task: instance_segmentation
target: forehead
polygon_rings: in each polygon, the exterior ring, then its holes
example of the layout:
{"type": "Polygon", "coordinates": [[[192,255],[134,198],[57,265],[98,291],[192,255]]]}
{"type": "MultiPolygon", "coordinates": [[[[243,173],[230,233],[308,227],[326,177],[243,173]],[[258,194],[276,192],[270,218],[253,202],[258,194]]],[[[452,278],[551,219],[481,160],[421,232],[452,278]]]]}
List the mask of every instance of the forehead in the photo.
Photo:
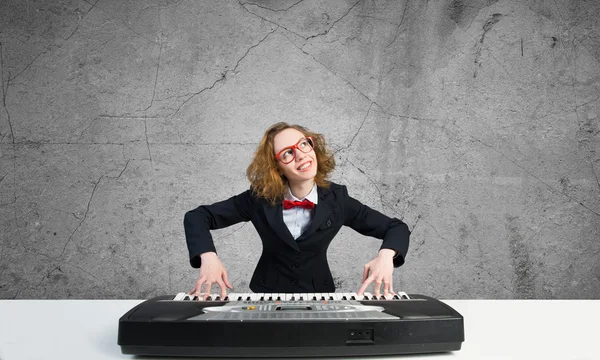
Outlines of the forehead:
{"type": "Polygon", "coordinates": [[[295,145],[300,139],[304,137],[303,133],[293,128],[289,128],[284,130],[277,134],[274,138],[274,151],[277,153],[282,149],[286,147],[295,145]]]}

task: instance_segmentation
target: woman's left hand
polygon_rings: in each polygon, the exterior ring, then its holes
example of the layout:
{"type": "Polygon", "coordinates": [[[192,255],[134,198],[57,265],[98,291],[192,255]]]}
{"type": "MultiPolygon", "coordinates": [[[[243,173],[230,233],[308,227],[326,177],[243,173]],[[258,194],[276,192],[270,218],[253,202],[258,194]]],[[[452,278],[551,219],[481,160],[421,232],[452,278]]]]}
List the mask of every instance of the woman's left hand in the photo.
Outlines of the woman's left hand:
{"type": "Polygon", "coordinates": [[[380,291],[381,284],[383,283],[383,295],[386,297],[395,295],[393,288],[393,258],[395,255],[395,250],[389,249],[381,249],[377,257],[364,265],[364,271],[362,281],[362,285],[357,293],[360,297],[363,293],[372,282],[375,282],[374,295],[379,298],[381,294],[380,291]]]}

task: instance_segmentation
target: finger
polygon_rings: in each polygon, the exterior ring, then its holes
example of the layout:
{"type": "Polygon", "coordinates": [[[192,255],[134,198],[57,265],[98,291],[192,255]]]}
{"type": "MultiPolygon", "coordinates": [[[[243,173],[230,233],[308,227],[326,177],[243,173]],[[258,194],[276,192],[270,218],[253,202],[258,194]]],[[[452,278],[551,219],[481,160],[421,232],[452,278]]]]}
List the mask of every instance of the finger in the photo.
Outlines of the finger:
{"type": "Polygon", "coordinates": [[[368,264],[367,263],[364,267],[363,277],[362,278],[361,282],[367,281],[365,280],[368,278],[369,274],[369,269],[370,269],[368,264]]]}
{"type": "Polygon", "coordinates": [[[381,279],[377,279],[375,282],[375,284],[374,295],[378,298],[379,298],[381,293],[380,290],[381,285],[382,281],[381,279]]]}
{"type": "Polygon", "coordinates": [[[389,280],[384,280],[383,293],[384,297],[386,297],[386,300],[390,295],[390,291],[389,293],[390,285],[389,280]]]}
{"type": "Polygon", "coordinates": [[[208,281],[207,281],[205,286],[205,290],[203,295],[203,299],[206,300],[211,293],[211,287],[213,283],[214,282],[208,281]]]}
{"type": "Polygon", "coordinates": [[[220,288],[220,298],[223,299],[227,296],[226,287],[225,283],[222,281],[218,281],[217,283],[220,288]]]}
{"type": "Polygon", "coordinates": [[[362,296],[364,292],[371,283],[373,280],[373,278],[372,277],[368,277],[367,279],[363,281],[362,285],[357,292],[358,297],[359,296],[362,296]]]}
{"type": "Polygon", "coordinates": [[[195,290],[193,295],[200,297],[202,290],[201,291],[203,283],[205,282],[203,278],[202,280],[198,280],[197,284],[196,282],[195,290]]]}
{"type": "Polygon", "coordinates": [[[224,282],[229,289],[232,289],[233,288],[228,279],[228,276],[226,271],[224,271],[223,276],[223,278],[224,282]]]}

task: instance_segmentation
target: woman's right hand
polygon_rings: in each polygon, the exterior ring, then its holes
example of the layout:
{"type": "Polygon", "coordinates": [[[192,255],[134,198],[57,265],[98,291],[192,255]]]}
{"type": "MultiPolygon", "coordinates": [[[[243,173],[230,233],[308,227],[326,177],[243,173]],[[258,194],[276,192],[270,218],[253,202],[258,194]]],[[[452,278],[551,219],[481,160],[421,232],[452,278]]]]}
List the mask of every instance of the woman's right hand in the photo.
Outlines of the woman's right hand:
{"type": "Polygon", "coordinates": [[[208,252],[200,255],[201,259],[201,264],[199,277],[193,290],[187,294],[196,296],[206,299],[210,294],[212,284],[217,283],[221,289],[220,294],[221,300],[227,296],[226,287],[232,289],[227,276],[227,272],[225,268],[215,252],[208,252]],[[205,285],[205,291],[202,293],[202,286],[205,285]]]}

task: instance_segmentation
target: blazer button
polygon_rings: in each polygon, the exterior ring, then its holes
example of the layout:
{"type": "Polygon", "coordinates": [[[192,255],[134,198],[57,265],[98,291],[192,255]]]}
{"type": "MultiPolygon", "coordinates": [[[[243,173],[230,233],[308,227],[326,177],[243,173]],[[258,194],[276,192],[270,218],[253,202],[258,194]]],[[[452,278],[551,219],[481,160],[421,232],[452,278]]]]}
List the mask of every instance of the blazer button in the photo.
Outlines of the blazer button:
{"type": "Polygon", "coordinates": [[[328,220],[326,224],[329,228],[331,225],[331,220],[328,220]]]}
{"type": "Polygon", "coordinates": [[[293,264],[292,263],[291,268],[294,270],[298,269],[298,265],[297,264],[293,264]]]}
{"type": "Polygon", "coordinates": [[[291,281],[290,279],[290,284],[294,286],[298,285],[298,280],[294,279],[292,279],[291,281]]]}
{"type": "Polygon", "coordinates": [[[324,285],[329,285],[329,281],[328,280],[324,280],[324,285]]]}

